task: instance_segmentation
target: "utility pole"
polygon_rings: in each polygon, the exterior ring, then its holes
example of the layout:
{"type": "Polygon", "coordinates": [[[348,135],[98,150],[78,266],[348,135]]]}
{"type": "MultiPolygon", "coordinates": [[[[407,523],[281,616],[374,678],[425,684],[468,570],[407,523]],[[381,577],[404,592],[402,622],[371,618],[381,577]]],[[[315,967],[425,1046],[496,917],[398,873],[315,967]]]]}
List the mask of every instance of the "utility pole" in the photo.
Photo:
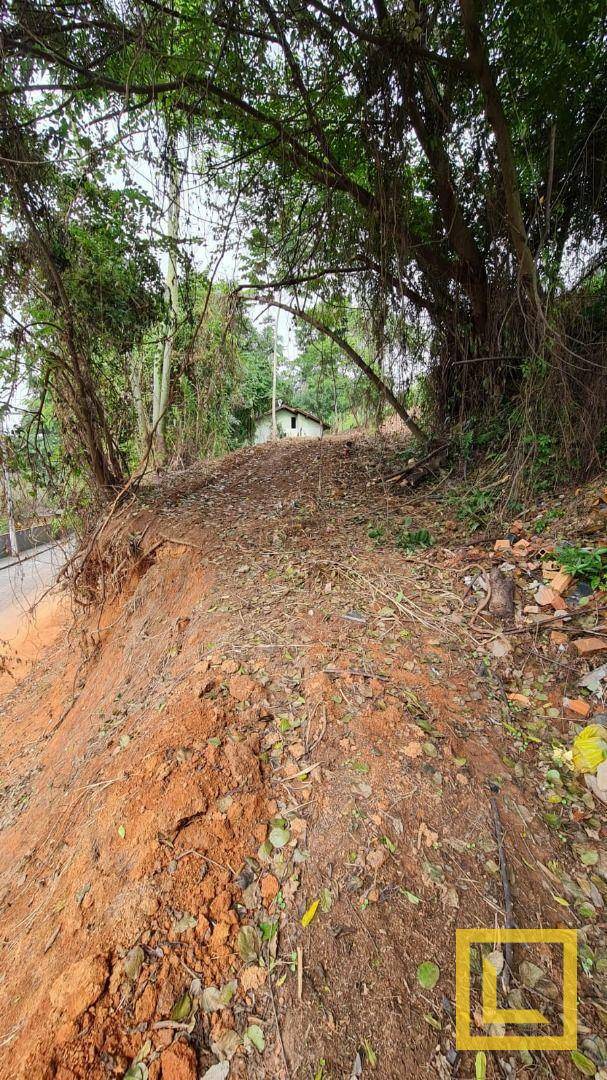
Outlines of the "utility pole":
{"type": "Polygon", "coordinates": [[[0,454],[4,494],[8,524],[8,539],[9,555],[16,557],[19,553],[18,540],[15,520],[11,481],[6,449],[7,447],[7,440],[4,430],[2,421],[0,419],[0,454]]]}
{"type": "MultiPolygon", "coordinates": [[[[274,331],[273,356],[272,391],[272,440],[276,440],[277,436],[276,407],[277,371],[278,345],[278,323],[280,311],[279,306],[277,308],[274,331]]],[[[279,294],[279,303],[281,299],[281,294],[279,294]]]]}

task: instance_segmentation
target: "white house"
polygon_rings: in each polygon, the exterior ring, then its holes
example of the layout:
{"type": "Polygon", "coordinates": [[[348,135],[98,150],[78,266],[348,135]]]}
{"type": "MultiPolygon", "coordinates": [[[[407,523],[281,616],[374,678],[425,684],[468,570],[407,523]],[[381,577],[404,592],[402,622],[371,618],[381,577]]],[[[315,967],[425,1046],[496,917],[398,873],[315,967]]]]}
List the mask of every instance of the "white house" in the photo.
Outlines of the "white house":
{"type": "MultiPolygon", "coordinates": [[[[300,408],[293,408],[281,402],[277,404],[276,412],[277,434],[279,438],[292,437],[322,437],[324,431],[330,429],[328,425],[312,414],[300,408]]],[[[272,413],[268,412],[257,418],[254,423],[253,443],[258,444],[271,440],[272,435],[272,413]]]]}

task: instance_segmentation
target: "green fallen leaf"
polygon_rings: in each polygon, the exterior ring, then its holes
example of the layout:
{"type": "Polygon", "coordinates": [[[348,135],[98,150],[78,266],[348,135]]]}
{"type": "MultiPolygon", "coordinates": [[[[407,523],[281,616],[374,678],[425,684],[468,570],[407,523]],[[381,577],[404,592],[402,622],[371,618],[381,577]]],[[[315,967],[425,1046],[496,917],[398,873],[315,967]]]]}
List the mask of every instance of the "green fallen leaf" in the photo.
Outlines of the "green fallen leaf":
{"type": "Polygon", "coordinates": [[[125,974],[131,982],[136,982],[138,978],[145,957],[142,947],[138,945],[131,948],[124,958],[123,965],[125,974]]]}
{"type": "Polygon", "coordinates": [[[581,854],[581,862],[585,865],[590,866],[598,864],[599,856],[597,850],[588,849],[581,854]]]}
{"type": "Polygon", "coordinates": [[[397,850],[396,846],[390,839],[390,838],[384,835],[381,839],[381,843],[385,846],[390,853],[395,854],[397,850]]]}
{"type": "Polygon", "coordinates": [[[270,862],[274,850],[269,840],[267,840],[258,848],[257,857],[259,862],[264,864],[270,862]]]}
{"type": "Polygon", "coordinates": [[[265,1039],[264,1034],[260,1026],[256,1024],[252,1024],[246,1028],[244,1034],[246,1039],[261,1053],[265,1048],[265,1039]]]}
{"type": "Polygon", "coordinates": [[[173,923],[173,932],[177,934],[184,933],[193,928],[197,925],[197,918],[190,914],[184,912],[184,915],[173,923]]]}
{"type": "Polygon", "coordinates": [[[487,1059],[485,1051],[477,1051],[475,1058],[475,1076],[476,1080],[485,1080],[487,1067],[487,1059]]]}
{"type": "Polygon", "coordinates": [[[206,987],[203,991],[201,997],[201,1002],[203,1010],[208,1013],[221,1010],[229,1005],[237,989],[237,982],[234,980],[227,983],[220,989],[214,986],[206,987]]]}
{"type": "Polygon", "coordinates": [[[320,908],[323,913],[328,913],[331,909],[333,900],[331,891],[327,888],[323,888],[320,893],[320,908]]]}
{"type": "Polygon", "coordinates": [[[363,1045],[365,1053],[366,1058],[371,1068],[375,1068],[377,1064],[377,1055],[372,1046],[369,1040],[365,1038],[363,1041],[363,1045]]]}
{"type": "Polygon", "coordinates": [[[185,992],[176,1002],[173,1007],[170,1014],[170,1019],[174,1021],[181,1022],[186,1020],[189,1018],[192,1008],[192,1000],[189,993],[185,992]]]}
{"type": "Polygon", "coordinates": [[[583,1075],[593,1077],[595,1076],[597,1070],[596,1066],[592,1060],[580,1051],[576,1050],[571,1051],[571,1058],[576,1067],[583,1075]]]}
{"type": "Polygon", "coordinates": [[[402,892],[405,897],[411,904],[416,905],[421,904],[421,899],[417,895],[410,891],[403,888],[402,892]]]}
{"type": "Polygon", "coordinates": [[[258,940],[258,935],[254,927],[250,925],[246,925],[240,928],[237,938],[237,949],[242,959],[246,963],[251,963],[257,958],[259,941],[258,940]]]}
{"type": "Polygon", "coordinates": [[[124,825],[120,825],[117,830],[118,834],[121,839],[124,839],[126,835],[126,830],[124,825]]]}
{"type": "Polygon", "coordinates": [[[275,848],[279,849],[285,846],[291,840],[291,834],[289,830],[280,826],[276,826],[271,830],[268,838],[271,845],[275,848]]]}
{"type": "Polygon", "coordinates": [[[132,1065],[135,1065],[143,1062],[146,1057],[151,1053],[152,1049],[152,1041],[148,1037],[142,1045],[139,1051],[133,1060],[132,1065]]]}
{"type": "Polygon", "coordinates": [[[123,1080],[148,1080],[149,1072],[146,1064],[139,1062],[140,1063],[135,1063],[130,1066],[124,1075],[123,1080]]]}
{"type": "Polygon", "coordinates": [[[424,989],[432,990],[436,985],[440,976],[440,970],[437,964],[431,961],[427,961],[419,965],[417,969],[417,980],[424,989]]]}

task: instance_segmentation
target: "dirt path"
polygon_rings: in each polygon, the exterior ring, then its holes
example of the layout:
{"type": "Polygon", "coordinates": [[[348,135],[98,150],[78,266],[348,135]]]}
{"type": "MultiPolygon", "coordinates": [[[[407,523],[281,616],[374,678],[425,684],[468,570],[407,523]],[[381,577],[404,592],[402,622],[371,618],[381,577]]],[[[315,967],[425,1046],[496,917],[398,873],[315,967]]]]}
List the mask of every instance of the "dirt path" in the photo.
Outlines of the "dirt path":
{"type": "MultiPolygon", "coordinates": [[[[557,829],[547,824],[547,810],[556,806],[544,776],[569,728],[547,717],[563,687],[550,667],[524,670],[545,724],[532,729],[505,704],[502,676],[483,661],[484,649],[469,626],[478,600],[465,594],[466,549],[408,559],[393,546],[379,547],[376,533],[413,512],[417,528],[427,524],[431,503],[407,507],[380,480],[401,446],[337,438],[257,448],[165,481],[125,512],[119,536],[131,562],[117,556],[105,590],[122,574],[122,591],[50,655],[3,703],[0,898],[3,959],[0,986],[0,1077],[196,1079],[214,1066],[211,1078],[473,1077],[475,1055],[454,1053],[455,927],[503,927],[506,914],[491,798],[497,798],[518,926],[578,927],[587,954],[580,975],[582,1035],[591,1054],[602,1025],[605,873],[604,827],[592,796],[577,789],[569,774],[557,829]],[[597,855],[582,864],[580,850],[597,855]]],[[[560,959],[548,945],[518,955],[509,991],[554,1015],[560,987],[560,959]],[[519,962],[534,960],[533,978],[519,962]]],[[[507,1052],[488,1056],[487,1076],[579,1076],[568,1053],[525,1057],[507,1052]]]]}

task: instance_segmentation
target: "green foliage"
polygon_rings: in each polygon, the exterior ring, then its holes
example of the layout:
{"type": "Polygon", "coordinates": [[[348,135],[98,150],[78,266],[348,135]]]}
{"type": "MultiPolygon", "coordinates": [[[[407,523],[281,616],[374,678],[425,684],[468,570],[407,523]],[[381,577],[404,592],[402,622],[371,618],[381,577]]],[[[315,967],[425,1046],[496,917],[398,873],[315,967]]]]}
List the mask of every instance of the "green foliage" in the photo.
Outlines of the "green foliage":
{"type": "MultiPolygon", "coordinates": [[[[320,417],[334,429],[343,429],[365,421],[378,410],[378,396],[376,391],[360,372],[353,368],[338,345],[326,335],[305,323],[296,323],[297,356],[289,363],[290,391],[284,398],[320,417]]],[[[315,305],[315,315],[322,323],[338,333],[353,346],[369,363],[374,364],[369,344],[370,332],[360,314],[349,301],[342,297],[333,299],[332,303],[315,305]]]]}
{"type": "Polygon", "coordinates": [[[563,463],[555,435],[545,433],[528,433],[523,438],[523,446],[532,453],[528,473],[530,485],[535,492],[543,492],[552,490],[564,472],[563,463]]]}
{"type": "Polygon", "coordinates": [[[374,540],[377,546],[382,546],[386,540],[386,526],[383,524],[378,524],[368,526],[367,534],[370,539],[374,540]]]}
{"type": "Polygon", "coordinates": [[[456,514],[458,519],[466,524],[472,532],[486,526],[498,501],[498,493],[493,490],[474,489],[461,497],[454,496],[449,500],[457,506],[456,514]]]}
{"type": "Polygon", "coordinates": [[[415,530],[401,530],[397,533],[395,541],[397,548],[407,553],[412,553],[420,549],[424,549],[430,547],[433,542],[430,533],[426,528],[415,530]]]}
{"type": "Polygon", "coordinates": [[[563,545],[555,550],[555,558],[562,570],[578,578],[588,581],[594,589],[607,589],[607,547],[592,548],[588,547],[580,547],[572,545],[563,545]]]}
{"type": "Polygon", "coordinates": [[[543,514],[533,523],[532,527],[535,534],[539,535],[543,534],[550,524],[563,517],[564,511],[558,508],[552,508],[543,514]]]}
{"type": "MultiPolygon", "coordinates": [[[[365,359],[442,425],[483,418],[478,430],[466,429],[460,443],[463,460],[511,441],[518,470],[527,470],[536,491],[548,490],[562,471],[596,467],[600,433],[606,429],[605,298],[607,184],[603,182],[607,119],[603,101],[607,64],[604,5],[597,0],[461,5],[454,0],[436,4],[273,4],[270,27],[266,5],[242,0],[235,14],[224,0],[203,5],[84,1],[76,6],[9,0],[3,13],[0,173],[4,228],[1,254],[7,311],[23,314],[27,340],[18,350],[35,393],[55,392],[59,437],[75,471],[89,454],[82,431],[90,414],[69,398],[76,364],[59,380],[71,332],[32,247],[33,227],[23,228],[23,207],[38,224],[72,307],[76,343],[89,383],[82,393],[107,457],[134,458],[134,424],[124,359],[160,321],[157,264],[162,249],[157,217],[129,178],[129,156],[149,163],[164,153],[156,128],[168,125],[188,141],[190,168],[201,173],[213,231],[221,218],[228,228],[223,252],[239,247],[236,262],[255,286],[291,289],[298,304],[324,305],[339,330],[363,349],[365,359]],[[499,439],[490,436],[490,416],[508,417],[499,439]],[[587,273],[583,261],[590,250],[597,261],[595,273],[587,273]],[[485,53],[490,58],[492,79],[481,75],[485,53]],[[578,274],[577,289],[562,280],[578,274]]],[[[267,356],[245,349],[232,316],[207,325],[204,347],[185,361],[171,411],[169,437],[177,456],[218,452],[246,438],[255,409],[267,402],[267,356]]],[[[345,414],[382,420],[384,405],[374,389],[367,395],[332,346],[313,336],[300,345],[299,366],[290,387],[299,403],[330,420],[345,414]]],[[[476,528],[492,512],[489,495],[478,491],[461,511],[476,528]]]]}
{"type": "MultiPolygon", "coordinates": [[[[193,345],[189,328],[182,327],[176,346],[175,368],[182,369],[167,422],[167,439],[170,455],[179,460],[188,461],[220,455],[251,440],[255,417],[269,409],[271,402],[273,335],[273,326],[269,321],[257,328],[241,305],[236,304],[225,286],[216,284],[209,290],[209,283],[203,275],[193,275],[189,283],[193,325],[198,328],[193,345]]],[[[151,340],[145,351],[144,382],[150,387],[155,341],[161,331],[157,327],[150,336],[151,340]]],[[[279,396],[285,394],[285,379],[279,379],[279,396]]],[[[279,341],[279,363],[284,368],[282,345],[279,341]]]]}

